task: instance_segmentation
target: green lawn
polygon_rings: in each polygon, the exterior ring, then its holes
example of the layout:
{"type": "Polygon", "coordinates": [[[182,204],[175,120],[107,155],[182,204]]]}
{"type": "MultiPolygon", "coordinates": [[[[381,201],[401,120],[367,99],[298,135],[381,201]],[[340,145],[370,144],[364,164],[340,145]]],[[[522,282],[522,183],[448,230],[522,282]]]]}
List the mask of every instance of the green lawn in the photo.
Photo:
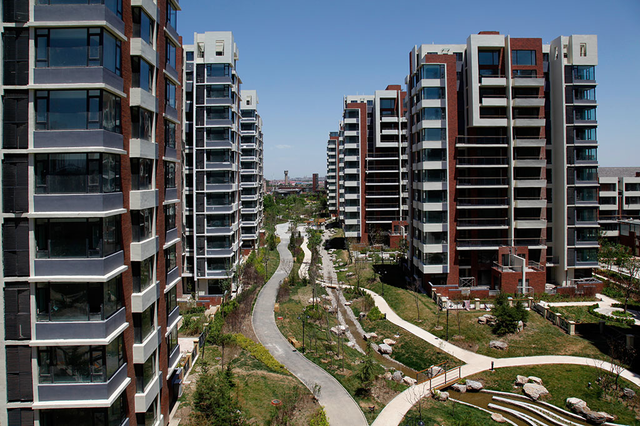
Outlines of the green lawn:
{"type": "Polygon", "coordinates": [[[467,426],[495,426],[496,424],[491,418],[489,414],[477,409],[472,408],[461,404],[455,404],[451,401],[443,402],[439,402],[429,398],[424,398],[421,402],[421,409],[418,409],[417,405],[406,414],[399,426],[413,426],[417,425],[419,420],[423,421],[425,425],[432,426],[444,425],[467,426]]]}
{"type": "MultiPolygon", "coordinates": [[[[485,388],[502,391],[522,394],[522,387],[514,388],[513,384],[517,375],[532,376],[540,377],[550,393],[544,400],[564,409],[566,397],[576,397],[586,401],[589,407],[597,411],[605,411],[611,414],[618,416],[617,423],[639,425],[637,418],[638,396],[629,402],[625,402],[614,392],[605,392],[603,388],[599,383],[598,377],[604,376],[608,373],[593,367],[569,365],[546,365],[544,366],[499,368],[493,372],[487,371],[469,378],[476,380],[480,380],[485,384],[485,388]]],[[[632,388],[637,394],[640,389],[620,378],[620,385],[632,388]]]]}

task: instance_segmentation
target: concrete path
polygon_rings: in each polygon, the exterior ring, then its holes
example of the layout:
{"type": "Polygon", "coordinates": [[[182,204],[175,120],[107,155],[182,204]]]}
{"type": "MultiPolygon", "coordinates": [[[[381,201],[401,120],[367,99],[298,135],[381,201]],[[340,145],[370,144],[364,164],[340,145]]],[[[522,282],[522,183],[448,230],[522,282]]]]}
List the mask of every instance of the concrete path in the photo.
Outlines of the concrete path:
{"type": "Polygon", "coordinates": [[[257,297],[252,314],[252,324],[259,341],[269,350],[271,354],[312,391],[317,384],[321,390],[318,396],[320,404],[324,406],[329,421],[332,426],[360,426],[369,425],[359,406],[351,396],[334,377],[307,359],[293,348],[277,328],[273,310],[279,286],[288,275],[293,265],[293,259],[288,247],[290,237],[289,224],[279,224],[276,228],[276,233],[281,239],[278,249],[280,256],[280,265],[274,274],[265,285],[257,297]]]}
{"type": "Polygon", "coordinates": [[[299,269],[298,274],[301,279],[309,279],[309,273],[308,273],[310,266],[312,254],[308,247],[308,235],[306,232],[306,227],[303,225],[299,225],[297,229],[303,237],[303,242],[301,246],[304,254],[303,262],[299,269]]]}

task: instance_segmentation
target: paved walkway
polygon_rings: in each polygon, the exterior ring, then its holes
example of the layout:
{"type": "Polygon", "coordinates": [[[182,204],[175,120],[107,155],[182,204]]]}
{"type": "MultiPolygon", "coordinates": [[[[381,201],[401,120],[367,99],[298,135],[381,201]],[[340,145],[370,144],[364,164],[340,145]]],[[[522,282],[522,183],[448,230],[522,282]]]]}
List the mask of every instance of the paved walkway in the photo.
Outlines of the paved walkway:
{"type": "Polygon", "coordinates": [[[303,237],[303,241],[301,247],[303,251],[304,255],[303,262],[300,267],[298,272],[300,279],[309,279],[309,273],[308,273],[310,266],[312,254],[308,247],[308,235],[306,232],[306,227],[303,225],[299,225],[297,229],[303,237]]]}
{"type": "Polygon", "coordinates": [[[277,328],[273,310],[279,286],[288,275],[293,265],[293,259],[288,247],[290,238],[289,223],[277,225],[276,232],[281,239],[278,249],[280,256],[280,265],[274,274],[265,285],[257,297],[252,314],[252,324],[259,341],[269,350],[271,354],[312,391],[315,385],[322,387],[318,398],[320,403],[324,407],[331,426],[366,426],[368,422],[359,406],[351,396],[334,377],[307,359],[293,348],[277,328]]]}

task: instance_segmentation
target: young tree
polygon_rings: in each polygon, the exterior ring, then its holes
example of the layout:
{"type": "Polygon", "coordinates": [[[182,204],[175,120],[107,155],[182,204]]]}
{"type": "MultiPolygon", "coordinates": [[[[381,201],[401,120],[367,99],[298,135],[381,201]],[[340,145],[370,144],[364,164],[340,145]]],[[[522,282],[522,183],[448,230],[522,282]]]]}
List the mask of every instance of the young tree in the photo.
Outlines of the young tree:
{"type": "Polygon", "coordinates": [[[366,354],[363,362],[357,374],[357,377],[360,382],[360,389],[357,391],[363,395],[369,394],[372,384],[375,378],[374,367],[374,363],[372,353],[372,349],[369,341],[367,344],[366,354]]]}
{"type": "Polygon", "coordinates": [[[496,322],[493,328],[493,332],[498,335],[502,335],[515,332],[517,330],[518,322],[521,321],[526,324],[528,317],[528,313],[522,304],[519,302],[514,306],[509,306],[507,294],[500,292],[495,300],[495,306],[493,313],[496,317],[496,322]]]}
{"type": "Polygon", "coordinates": [[[417,320],[419,323],[420,319],[420,306],[419,295],[422,291],[422,288],[420,283],[416,280],[415,279],[411,279],[410,284],[413,295],[417,313],[417,320]]]}
{"type": "Polygon", "coordinates": [[[626,271],[628,275],[621,274],[625,279],[624,293],[625,297],[624,308],[624,312],[626,315],[627,309],[628,301],[632,294],[636,294],[640,289],[640,281],[638,277],[640,273],[640,259],[632,257],[628,257],[623,262],[622,266],[626,271]]]}
{"type": "Polygon", "coordinates": [[[233,376],[231,368],[221,369],[211,375],[205,366],[196,384],[196,388],[192,397],[192,404],[193,410],[191,419],[194,424],[205,424],[213,426],[242,426],[247,424],[241,411],[239,402],[233,395],[232,390],[235,385],[233,381],[233,376]],[[202,419],[206,419],[206,423],[201,423],[202,419]]]}
{"type": "Polygon", "coordinates": [[[354,260],[354,268],[353,270],[356,281],[356,290],[358,294],[360,290],[361,283],[364,279],[365,272],[367,267],[366,260],[361,259],[357,256],[354,260]]]}

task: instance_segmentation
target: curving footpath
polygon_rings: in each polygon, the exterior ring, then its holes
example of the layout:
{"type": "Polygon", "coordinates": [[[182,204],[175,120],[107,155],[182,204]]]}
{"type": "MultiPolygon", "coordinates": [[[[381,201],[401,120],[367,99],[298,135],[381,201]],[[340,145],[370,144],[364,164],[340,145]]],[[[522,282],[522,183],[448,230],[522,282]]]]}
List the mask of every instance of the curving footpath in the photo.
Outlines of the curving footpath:
{"type": "Polygon", "coordinates": [[[276,324],[274,314],[274,307],[279,286],[288,275],[293,266],[293,259],[288,247],[290,237],[289,224],[285,223],[276,226],[276,234],[282,239],[277,248],[280,255],[280,264],[277,270],[261,290],[256,300],[252,315],[252,324],[259,341],[269,350],[271,354],[304,384],[308,388],[313,391],[315,386],[319,384],[321,391],[316,396],[325,409],[329,421],[332,426],[367,426],[368,422],[359,406],[351,396],[334,377],[310,361],[292,347],[280,332],[276,324]]]}
{"type": "MultiPolygon", "coordinates": [[[[399,317],[381,296],[371,290],[365,289],[374,299],[376,305],[382,313],[386,314],[387,320],[466,363],[461,368],[461,378],[470,376],[480,372],[490,370],[493,364],[493,368],[526,366],[550,364],[564,364],[581,365],[598,368],[607,371],[614,371],[614,367],[609,362],[588,358],[572,356],[549,355],[503,358],[495,358],[482,355],[460,348],[441,339],[421,328],[399,317]]],[[[442,375],[433,379],[431,384],[427,381],[406,390],[398,395],[386,405],[371,426],[394,426],[399,424],[416,401],[416,389],[419,396],[428,396],[430,386],[436,387],[445,383],[442,375]]],[[[619,375],[640,387],[640,375],[625,369],[619,375]]]]}

